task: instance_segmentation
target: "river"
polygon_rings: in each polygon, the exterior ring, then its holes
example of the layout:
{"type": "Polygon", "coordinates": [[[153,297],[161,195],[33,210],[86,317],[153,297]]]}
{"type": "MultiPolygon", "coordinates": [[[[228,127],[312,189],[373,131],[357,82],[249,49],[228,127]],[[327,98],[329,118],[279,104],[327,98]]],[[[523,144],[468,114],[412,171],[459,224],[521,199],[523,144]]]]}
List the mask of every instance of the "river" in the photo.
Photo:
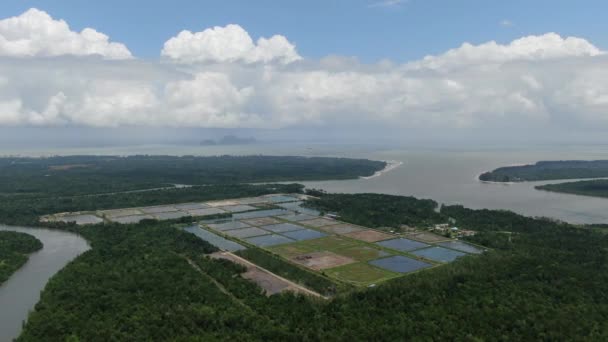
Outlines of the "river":
{"type": "Polygon", "coordinates": [[[43,249],[30,255],[29,260],[4,283],[0,287],[0,341],[11,341],[18,336],[22,328],[22,324],[27,318],[28,314],[39,300],[41,292],[51,277],[79,255],[90,248],[86,240],[75,234],[60,231],[38,228],[29,228],[0,225],[0,230],[6,230],[27,233],[39,239],[43,244],[43,249]]]}

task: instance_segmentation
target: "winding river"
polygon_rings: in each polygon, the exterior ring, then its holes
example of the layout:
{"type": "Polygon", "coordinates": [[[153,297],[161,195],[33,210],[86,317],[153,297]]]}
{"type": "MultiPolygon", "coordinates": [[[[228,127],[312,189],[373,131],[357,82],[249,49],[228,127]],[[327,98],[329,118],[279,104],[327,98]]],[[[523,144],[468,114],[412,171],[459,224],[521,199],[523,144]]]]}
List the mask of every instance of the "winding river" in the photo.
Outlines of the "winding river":
{"type": "Polygon", "coordinates": [[[0,286],[0,341],[11,341],[20,334],[23,322],[27,319],[28,314],[39,300],[41,292],[51,277],[79,255],[90,248],[86,240],[75,234],[66,232],[39,228],[31,228],[0,225],[0,230],[6,230],[27,233],[39,239],[43,244],[43,248],[39,251],[31,254],[27,263],[12,275],[5,283],[0,286]]]}

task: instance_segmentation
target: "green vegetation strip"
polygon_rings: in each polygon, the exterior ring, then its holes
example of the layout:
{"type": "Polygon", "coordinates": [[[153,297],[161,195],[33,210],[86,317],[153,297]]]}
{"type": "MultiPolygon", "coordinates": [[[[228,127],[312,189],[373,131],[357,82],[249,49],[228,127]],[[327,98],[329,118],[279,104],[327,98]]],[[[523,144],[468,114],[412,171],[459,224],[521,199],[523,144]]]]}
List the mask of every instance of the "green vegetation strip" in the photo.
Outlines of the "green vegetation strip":
{"type": "Polygon", "coordinates": [[[0,231],[0,284],[4,283],[10,276],[24,264],[27,262],[29,254],[42,249],[43,245],[39,240],[32,236],[24,233],[8,231],[0,231]]]}
{"type": "Polygon", "coordinates": [[[309,193],[319,198],[307,201],[306,205],[323,212],[336,212],[342,221],[368,227],[374,227],[385,231],[387,226],[398,231],[401,225],[418,226],[423,226],[435,223],[442,223],[446,221],[445,217],[436,211],[438,204],[432,200],[422,200],[412,197],[396,196],[377,194],[329,194],[317,191],[310,191],[309,193]]]}
{"type": "Polygon", "coordinates": [[[555,192],[597,197],[601,197],[608,198],[608,180],[604,179],[600,180],[595,180],[571,182],[562,183],[554,184],[549,184],[535,187],[535,189],[555,192]]]}
{"type": "Polygon", "coordinates": [[[276,156],[214,156],[210,157],[188,156],[179,157],[173,156],[61,156],[45,158],[0,158],[0,194],[9,194],[35,198],[48,194],[55,196],[70,196],[120,192],[172,186],[174,184],[200,185],[307,180],[349,179],[372,175],[386,166],[385,162],[361,159],[276,156]]]}
{"type": "Polygon", "coordinates": [[[536,181],[565,179],[588,178],[595,178],[608,177],[608,160],[594,160],[590,161],[576,160],[567,160],[563,161],[540,161],[534,164],[526,165],[501,167],[489,172],[485,172],[478,177],[483,181],[506,182],[536,181]]]}

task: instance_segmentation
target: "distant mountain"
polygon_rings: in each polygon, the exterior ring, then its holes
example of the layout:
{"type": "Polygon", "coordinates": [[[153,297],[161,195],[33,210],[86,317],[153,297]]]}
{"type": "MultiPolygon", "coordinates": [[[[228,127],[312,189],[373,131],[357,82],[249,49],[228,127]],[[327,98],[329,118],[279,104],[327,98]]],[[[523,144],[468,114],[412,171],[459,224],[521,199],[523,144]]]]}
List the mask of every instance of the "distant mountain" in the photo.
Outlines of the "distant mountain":
{"type": "Polygon", "coordinates": [[[240,137],[232,135],[227,135],[218,140],[208,139],[201,141],[200,145],[206,146],[209,145],[240,145],[257,143],[257,140],[253,137],[240,137]]]}

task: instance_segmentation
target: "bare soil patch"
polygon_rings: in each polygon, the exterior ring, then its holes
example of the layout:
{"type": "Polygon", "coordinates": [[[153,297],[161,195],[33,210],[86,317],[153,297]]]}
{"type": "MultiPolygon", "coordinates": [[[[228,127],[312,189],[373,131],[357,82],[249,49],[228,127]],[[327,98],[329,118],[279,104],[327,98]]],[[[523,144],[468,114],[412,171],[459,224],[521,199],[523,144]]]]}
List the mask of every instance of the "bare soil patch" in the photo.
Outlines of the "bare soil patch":
{"type": "Polygon", "coordinates": [[[319,252],[314,252],[306,254],[299,255],[290,259],[294,262],[315,270],[320,270],[324,269],[331,268],[356,262],[354,259],[331,252],[327,251],[323,251],[319,252]]]}
{"type": "Polygon", "coordinates": [[[392,238],[396,237],[393,235],[373,230],[364,230],[362,231],[358,231],[346,234],[344,235],[358,240],[368,242],[375,242],[392,238]]]}
{"type": "Polygon", "coordinates": [[[241,221],[254,226],[262,226],[276,224],[281,223],[281,221],[271,217],[263,217],[259,218],[255,218],[242,220],[241,221]]]}
{"type": "Polygon", "coordinates": [[[316,219],[300,221],[299,223],[317,228],[326,226],[339,224],[340,222],[323,218],[316,218],[316,219]]]}
{"type": "Polygon", "coordinates": [[[450,241],[450,239],[446,237],[428,232],[418,232],[416,233],[408,234],[404,237],[428,243],[434,243],[446,241],[450,241]]]}

